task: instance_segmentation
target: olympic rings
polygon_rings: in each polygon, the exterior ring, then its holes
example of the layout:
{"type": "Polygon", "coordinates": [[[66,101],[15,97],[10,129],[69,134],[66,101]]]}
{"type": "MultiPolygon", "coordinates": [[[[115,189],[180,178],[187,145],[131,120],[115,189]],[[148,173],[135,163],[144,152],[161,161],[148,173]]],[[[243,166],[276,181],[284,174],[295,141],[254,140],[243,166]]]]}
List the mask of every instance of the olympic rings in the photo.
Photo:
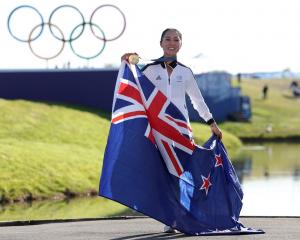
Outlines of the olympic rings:
{"type": "Polygon", "coordinates": [[[81,58],[89,60],[97,57],[103,52],[107,42],[116,40],[124,33],[126,26],[126,19],[124,14],[117,6],[109,4],[104,4],[94,9],[90,17],[89,22],[86,22],[84,16],[80,10],[76,7],[72,5],[65,4],[57,7],[51,12],[49,17],[48,22],[44,22],[44,19],[42,15],[39,10],[32,6],[28,5],[21,5],[17,7],[12,10],[8,17],[7,24],[8,30],[11,36],[15,39],[19,41],[28,43],[31,51],[36,57],[47,60],[52,59],[56,57],[62,53],[64,47],[66,42],[68,42],[73,53],[77,56],[81,58]],[[106,7],[112,8],[115,10],[121,15],[123,22],[121,32],[112,37],[107,38],[100,26],[93,21],[95,17],[96,12],[106,7]],[[40,23],[34,26],[30,32],[27,38],[21,37],[12,32],[11,20],[14,14],[21,9],[28,9],[32,10],[37,14],[40,19],[40,23]],[[39,38],[42,34],[46,25],[48,26],[51,34],[55,39],[61,41],[62,45],[58,52],[49,57],[42,56],[34,51],[32,46],[32,42],[39,38]],[[84,56],[75,51],[73,44],[73,42],[79,39],[82,35],[85,29],[85,25],[89,25],[90,29],[94,37],[104,42],[100,50],[97,50],[96,54],[89,56],[84,56]],[[55,14],[59,11],[66,8],[74,10],[79,15],[81,19],[81,23],[77,24],[73,29],[70,34],[66,35],[70,37],[64,38],[66,36],[62,30],[58,25],[53,23],[53,19],[55,14]],[[95,29],[102,34],[100,36],[96,33],[95,29]],[[34,34],[38,28],[40,28],[36,35],[34,34]]]}

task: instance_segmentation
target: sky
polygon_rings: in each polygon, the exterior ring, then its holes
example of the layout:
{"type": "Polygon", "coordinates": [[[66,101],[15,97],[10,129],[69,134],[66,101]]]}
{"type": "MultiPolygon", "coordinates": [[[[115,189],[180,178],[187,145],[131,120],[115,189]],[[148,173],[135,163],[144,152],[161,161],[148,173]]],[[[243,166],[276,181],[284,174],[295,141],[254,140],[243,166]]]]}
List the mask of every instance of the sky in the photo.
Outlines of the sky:
{"type": "MultiPolygon", "coordinates": [[[[192,68],[195,73],[217,70],[233,73],[280,71],[288,68],[294,71],[300,71],[300,0],[184,0],[153,0],[149,1],[137,0],[109,0],[105,1],[85,0],[50,0],[12,0],[0,2],[0,69],[14,69],[66,67],[68,61],[71,68],[80,68],[84,67],[99,68],[110,66],[119,66],[121,54],[128,52],[136,52],[144,59],[158,58],[163,54],[159,43],[161,32],[166,28],[177,28],[183,35],[183,44],[178,56],[179,61],[192,68]],[[72,51],[70,45],[66,43],[60,55],[53,59],[46,61],[35,56],[30,50],[29,44],[17,41],[10,35],[7,25],[9,14],[17,7],[24,4],[32,6],[39,10],[47,23],[52,10],[64,4],[70,4],[80,9],[86,21],[89,21],[90,16],[97,7],[104,4],[111,4],[117,6],[124,14],[126,18],[126,27],[124,33],[116,40],[107,42],[103,51],[98,57],[88,60],[79,58],[72,51]]],[[[16,10],[10,21],[11,31],[20,38],[28,38],[31,31],[33,37],[38,31],[39,17],[32,9],[24,8],[16,10]]],[[[106,7],[98,10],[94,16],[93,23],[102,30],[107,38],[116,36],[122,31],[123,21],[120,13],[112,7],[106,7]]],[[[37,54],[48,57],[56,54],[62,46],[62,42],[53,38],[46,24],[44,31],[38,39],[32,42],[31,47],[37,54]]],[[[53,22],[68,38],[72,31],[81,21],[79,14],[70,8],[66,8],[58,10],[53,17],[53,22]]],[[[77,53],[88,56],[92,56],[103,47],[103,42],[93,36],[89,28],[85,28],[83,35],[71,44],[77,53]]],[[[101,35],[100,30],[96,30],[97,34],[101,35]]],[[[73,34],[79,31],[77,27],[73,34]]],[[[56,28],[56,34],[60,34],[56,28]]]]}

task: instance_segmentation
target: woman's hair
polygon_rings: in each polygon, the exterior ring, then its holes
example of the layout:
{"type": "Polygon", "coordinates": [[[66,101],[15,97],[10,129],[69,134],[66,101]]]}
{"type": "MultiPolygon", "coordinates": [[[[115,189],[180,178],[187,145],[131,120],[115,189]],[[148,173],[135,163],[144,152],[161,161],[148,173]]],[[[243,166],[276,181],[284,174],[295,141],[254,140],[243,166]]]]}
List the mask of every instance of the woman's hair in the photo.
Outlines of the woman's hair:
{"type": "Polygon", "coordinates": [[[177,29],[173,28],[168,28],[164,30],[161,35],[160,44],[162,42],[164,37],[168,31],[176,31],[181,41],[182,39],[182,34],[177,29]]]}

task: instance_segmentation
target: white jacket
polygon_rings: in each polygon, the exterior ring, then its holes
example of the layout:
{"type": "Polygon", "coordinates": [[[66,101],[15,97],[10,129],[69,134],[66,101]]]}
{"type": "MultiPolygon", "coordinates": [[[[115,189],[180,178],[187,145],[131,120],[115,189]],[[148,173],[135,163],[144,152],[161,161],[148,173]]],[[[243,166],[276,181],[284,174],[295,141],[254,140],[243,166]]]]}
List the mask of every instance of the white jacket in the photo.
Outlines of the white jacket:
{"type": "Polygon", "coordinates": [[[146,65],[142,70],[143,72],[154,85],[167,96],[168,99],[172,102],[179,108],[189,122],[188,111],[186,105],[186,93],[190,98],[193,106],[199,114],[205,121],[210,123],[214,121],[212,115],[209,110],[198,87],[193,73],[191,69],[187,67],[176,61],[173,61],[170,65],[173,69],[169,79],[167,70],[164,62],[156,62],[146,65]]]}

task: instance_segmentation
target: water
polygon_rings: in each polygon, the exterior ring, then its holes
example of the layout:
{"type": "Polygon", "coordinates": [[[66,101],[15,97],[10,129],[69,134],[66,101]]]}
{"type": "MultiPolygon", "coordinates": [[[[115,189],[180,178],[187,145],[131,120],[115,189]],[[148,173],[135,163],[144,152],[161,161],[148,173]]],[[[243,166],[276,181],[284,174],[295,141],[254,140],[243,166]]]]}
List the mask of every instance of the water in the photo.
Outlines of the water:
{"type": "MultiPolygon", "coordinates": [[[[249,145],[241,150],[236,159],[232,160],[242,185],[244,193],[242,216],[300,216],[300,144],[284,143],[286,144],[272,143],[260,145],[249,145]]],[[[3,206],[0,205],[0,221],[17,220],[56,219],[85,218],[93,218],[111,216],[135,215],[136,213],[117,203],[113,203],[114,212],[112,213],[110,207],[111,201],[98,197],[96,198],[84,198],[67,201],[52,201],[34,202],[31,204],[18,204],[3,206]]]]}
{"type": "Polygon", "coordinates": [[[242,210],[241,215],[246,216],[300,216],[300,159],[299,150],[300,144],[286,143],[279,144],[277,143],[268,143],[260,146],[246,146],[239,156],[239,160],[233,162],[235,166],[245,194],[243,201],[244,205],[242,210]]]}

